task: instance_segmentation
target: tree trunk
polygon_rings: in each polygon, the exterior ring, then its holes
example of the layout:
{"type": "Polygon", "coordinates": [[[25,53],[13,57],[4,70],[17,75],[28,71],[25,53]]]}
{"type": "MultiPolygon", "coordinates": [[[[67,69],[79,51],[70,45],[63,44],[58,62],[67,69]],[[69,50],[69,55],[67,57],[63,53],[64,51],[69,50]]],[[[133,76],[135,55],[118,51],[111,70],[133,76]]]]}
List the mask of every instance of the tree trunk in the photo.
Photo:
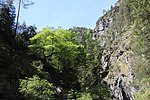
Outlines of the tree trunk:
{"type": "Polygon", "coordinates": [[[21,4],[21,0],[19,0],[18,10],[17,14],[17,18],[16,21],[17,19],[16,24],[14,35],[16,36],[18,26],[20,13],[21,4]]]}

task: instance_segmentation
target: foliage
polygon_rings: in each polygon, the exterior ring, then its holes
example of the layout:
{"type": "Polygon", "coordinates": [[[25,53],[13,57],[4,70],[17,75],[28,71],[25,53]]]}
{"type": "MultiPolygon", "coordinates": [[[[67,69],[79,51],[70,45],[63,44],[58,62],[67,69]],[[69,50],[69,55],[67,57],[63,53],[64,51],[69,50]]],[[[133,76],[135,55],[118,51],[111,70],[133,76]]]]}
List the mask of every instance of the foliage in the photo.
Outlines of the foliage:
{"type": "Polygon", "coordinates": [[[100,71],[101,67],[101,61],[102,51],[99,45],[99,41],[93,41],[92,38],[93,33],[90,29],[82,28],[77,27],[77,28],[70,29],[74,32],[77,33],[78,41],[79,43],[83,45],[84,49],[84,55],[82,55],[84,58],[84,64],[78,68],[79,72],[79,80],[81,84],[82,88],[86,88],[86,86],[89,86],[90,88],[90,85],[94,84],[96,80],[100,80],[96,78],[100,77],[99,76],[98,71],[100,71]]]}
{"type": "Polygon", "coordinates": [[[133,15],[136,28],[135,27],[135,31],[137,38],[137,42],[139,43],[139,47],[138,45],[140,51],[137,51],[140,53],[145,55],[147,59],[149,59],[150,61],[150,42],[149,44],[150,40],[150,12],[149,14],[150,10],[150,0],[146,0],[140,1],[141,0],[136,0],[136,2],[134,2],[132,6],[133,6],[133,15]]]}
{"type": "Polygon", "coordinates": [[[70,90],[68,94],[69,100],[75,99],[80,100],[111,100],[110,92],[106,84],[102,84],[98,86],[98,85],[93,86],[95,85],[93,85],[92,87],[86,87],[86,90],[77,92],[72,90],[71,91],[70,90]]]}
{"type": "Polygon", "coordinates": [[[48,80],[50,77],[49,78],[49,73],[44,70],[43,67],[43,63],[40,61],[32,61],[32,64],[30,64],[34,67],[32,68],[35,68],[36,72],[37,75],[43,78],[48,80]]]}
{"type": "Polygon", "coordinates": [[[61,85],[62,83],[64,87],[65,86],[69,88],[74,87],[75,84],[77,84],[77,69],[82,63],[82,58],[83,60],[82,53],[83,48],[81,44],[76,43],[76,39],[75,34],[74,34],[70,31],[61,29],[45,28],[36,35],[30,39],[31,41],[31,45],[29,45],[29,47],[32,53],[41,58],[46,62],[50,64],[54,68],[57,70],[58,74],[60,74],[61,78],[61,85]],[[73,83],[74,85],[72,85],[73,83]]]}
{"type": "Polygon", "coordinates": [[[27,51],[27,47],[30,43],[29,37],[30,38],[37,34],[36,29],[37,29],[35,25],[31,26],[27,26],[25,22],[24,21],[22,25],[18,24],[18,27],[16,33],[17,33],[16,36],[16,43],[17,41],[16,45],[17,49],[18,49],[22,52],[25,51],[23,52],[27,51]]]}
{"type": "Polygon", "coordinates": [[[136,92],[136,98],[134,99],[139,100],[149,100],[150,98],[150,88],[147,88],[145,89],[138,90],[137,94],[136,92]]]}
{"type": "MultiPolygon", "coordinates": [[[[75,36],[70,32],[66,30],[60,30],[62,29],[55,30],[50,28],[47,28],[43,29],[43,31],[39,32],[37,35],[30,39],[31,41],[31,45],[29,45],[29,47],[33,53],[34,53],[40,57],[46,59],[45,57],[50,57],[48,56],[52,57],[50,56],[56,57],[57,60],[59,58],[55,56],[58,56],[58,54],[63,55],[62,58],[64,55],[62,52],[68,51],[73,55],[68,55],[69,57],[73,59],[72,57],[74,56],[73,54],[79,53],[78,52],[78,49],[82,47],[81,45],[77,45],[73,42],[75,42],[75,36]],[[75,51],[76,49],[77,51],[75,51]]],[[[70,53],[66,52],[67,53],[69,54],[70,53]]],[[[65,56],[66,55],[68,54],[65,54],[65,56]]]]}
{"type": "Polygon", "coordinates": [[[110,90],[109,89],[107,85],[108,84],[101,83],[101,84],[90,87],[91,88],[88,90],[90,94],[91,92],[91,96],[93,100],[111,100],[110,90]]]}
{"type": "Polygon", "coordinates": [[[18,26],[18,28],[17,33],[21,35],[22,40],[24,44],[25,45],[29,45],[30,43],[29,38],[30,38],[37,34],[36,32],[36,28],[37,29],[35,25],[31,26],[27,26],[25,22],[23,24],[18,26]]]}
{"type": "Polygon", "coordinates": [[[53,83],[50,83],[46,80],[42,79],[36,75],[34,75],[33,78],[20,79],[20,86],[19,91],[25,95],[26,97],[31,99],[31,98],[35,100],[54,100],[54,96],[55,92],[54,87],[52,84],[53,83]]]}
{"type": "MultiPolygon", "coordinates": [[[[108,85],[103,84],[102,81],[105,76],[102,75],[102,66],[101,64],[102,50],[100,46],[100,42],[99,39],[98,39],[94,41],[92,39],[93,34],[92,30],[83,28],[76,27],[78,28],[75,28],[71,29],[72,31],[77,33],[78,41],[80,43],[84,46],[84,54],[85,52],[84,61],[84,65],[79,67],[78,69],[79,74],[78,76],[81,88],[82,93],[83,91],[83,98],[81,95],[81,99],[82,99],[86,96],[84,95],[90,96],[89,100],[91,98],[94,100],[100,99],[109,100],[110,98],[110,92],[107,86],[108,85]],[[87,93],[84,94],[84,92],[85,92],[87,93]]],[[[74,95],[76,95],[75,92],[74,95]]]]}
{"type": "MultiPolygon", "coordinates": [[[[134,51],[135,59],[134,69],[135,79],[135,86],[137,90],[137,92],[135,96],[136,98],[136,100],[147,100],[150,98],[149,94],[150,86],[149,82],[150,72],[150,67],[149,69],[150,61],[150,0],[125,0],[123,1],[124,5],[128,6],[128,9],[130,9],[130,14],[125,14],[129,17],[132,18],[133,22],[132,26],[134,31],[133,34],[134,38],[132,40],[133,44],[132,49],[134,51]]],[[[126,11],[125,13],[127,13],[126,11]]]]}
{"type": "Polygon", "coordinates": [[[72,89],[70,89],[67,94],[68,100],[77,99],[79,94],[80,93],[72,89]]]}
{"type": "Polygon", "coordinates": [[[135,81],[136,85],[138,88],[137,94],[136,95],[136,99],[139,100],[146,100],[150,99],[149,90],[150,92],[150,84],[148,84],[150,81],[149,82],[150,72],[150,67],[149,69],[150,61],[150,12],[150,0],[142,0],[144,1],[139,0],[136,0],[132,1],[132,6],[131,6],[133,10],[132,13],[134,20],[135,26],[134,31],[135,39],[136,43],[135,43],[134,47],[137,57],[136,56],[135,67],[135,81]]]}
{"type": "Polygon", "coordinates": [[[5,40],[7,40],[9,44],[11,44],[12,45],[14,41],[15,37],[14,39],[15,36],[14,35],[13,29],[14,31],[14,27],[15,13],[15,9],[11,1],[11,3],[8,3],[0,1],[0,35],[2,35],[5,40]]]}
{"type": "Polygon", "coordinates": [[[78,96],[77,100],[93,100],[90,93],[80,93],[78,96]]]}
{"type": "MultiPolygon", "coordinates": [[[[29,46],[30,51],[38,58],[40,58],[41,62],[34,62],[33,64],[37,69],[39,73],[38,75],[46,76],[45,79],[49,74],[52,79],[51,81],[53,81],[55,85],[62,87],[63,91],[66,91],[67,94],[69,99],[84,99],[89,98],[89,100],[94,99],[107,99],[110,97],[110,93],[107,87],[108,86],[101,83],[104,77],[101,74],[102,67],[101,66],[101,61],[102,51],[99,45],[99,41],[97,40],[93,41],[92,38],[92,30],[87,29],[77,27],[79,28],[74,28],[69,30],[49,28],[45,28],[33,37],[29,39],[31,43],[29,46]],[[54,78],[52,74],[56,75],[55,76],[54,78]]],[[[60,95],[59,93],[56,95],[60,95]]]]}

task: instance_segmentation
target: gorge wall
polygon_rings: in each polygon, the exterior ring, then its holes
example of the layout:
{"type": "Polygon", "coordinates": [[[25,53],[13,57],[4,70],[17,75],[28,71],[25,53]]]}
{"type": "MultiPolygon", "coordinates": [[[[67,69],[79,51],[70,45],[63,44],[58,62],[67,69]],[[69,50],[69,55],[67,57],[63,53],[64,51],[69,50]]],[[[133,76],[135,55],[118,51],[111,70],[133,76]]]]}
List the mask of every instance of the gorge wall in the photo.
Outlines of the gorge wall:
{"type": "Polygon", "coordinates": [[[133,70],[134,64],[134,53],[131,48],[132,48],[132,40],[133,36],[132,33],[133,29],[133,25],[131,23],[129,26],[128,21],[128,19],[123,17],[122,17],[121,13],[120,9],[121,10],[120,6],[122,6],[121,3],[121,1],[118,1],[113,8],[104,14],[104,16],[100,17],[96,23],[96,27],[94,31],[93,38],[93,40],[98,39],[99,39],[100,43],[101,46],[103,50],[102,61],[103,68],[106,72],[108,70],[109,72],[105,80],[108,84],[112,92],[112,96],[113,100],[134,100],[134,96],[135,90],[133,86],[134,74],[133,70]]]}

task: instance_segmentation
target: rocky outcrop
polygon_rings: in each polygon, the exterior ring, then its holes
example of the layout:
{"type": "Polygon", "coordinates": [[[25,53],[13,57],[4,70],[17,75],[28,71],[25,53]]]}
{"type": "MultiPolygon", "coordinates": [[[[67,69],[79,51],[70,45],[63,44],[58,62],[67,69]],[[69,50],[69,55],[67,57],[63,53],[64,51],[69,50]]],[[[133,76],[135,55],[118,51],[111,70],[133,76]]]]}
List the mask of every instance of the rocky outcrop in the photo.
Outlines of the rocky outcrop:
{"type": "Polygon", "coordinates": [[[134,63],[133,59],[134,55],[132,49],[131,51],[132,44],[131,39],[132,41],[132,36],[131,31],[132,33],[132,27],[130,26],[126,27],[126,25],[124,25],[124,23],[117,22],[121,24],[120,26],[113,26],[116,24],[117,18],[113,15],[118,14],[119,4],[109,11],[97,21],[95,30],[93,36],[93,40],[99,39],[100,41],[101,46],[103,50],[102,61],[104,71],[108,70],[109,72],[105,80],[109,85],[110,88],[112,92],[112,99],[115,100],[134,100],[134,96],[135,90],[133,86],[132,87],[134,77],[133,70],[134,63]]]}

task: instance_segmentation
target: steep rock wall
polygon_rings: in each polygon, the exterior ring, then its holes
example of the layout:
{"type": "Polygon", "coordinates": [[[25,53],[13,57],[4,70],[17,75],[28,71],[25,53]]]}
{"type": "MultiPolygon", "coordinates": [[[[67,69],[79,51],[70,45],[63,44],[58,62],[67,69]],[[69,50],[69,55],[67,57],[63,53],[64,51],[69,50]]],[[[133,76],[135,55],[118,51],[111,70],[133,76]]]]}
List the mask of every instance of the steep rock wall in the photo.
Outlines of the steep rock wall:
{"type": "Polygon", "coordinates": [[[131,34],[133,29],[133,25],[127,25],[127,21],[123,19],[121,14],[120,16],[120,12],[119,10],[120,4],[118,4],[114,7],[103,16],[99,18],[96,24],[96,27],[93,36],[93,40],[98,39],[100,40],[100,44],[103,50],[102,62],[104,71],[109,70],[109,72],[105,80],[109,85],[110,88],[112,92],[112,99],[115,100],[134,100],[134,96],[135,90],[133,86],[132,87],[134,76],[133,72],[134,60],[134,53],[131,48],[132,46],[132,41],[133,35],[131,34]]]}

